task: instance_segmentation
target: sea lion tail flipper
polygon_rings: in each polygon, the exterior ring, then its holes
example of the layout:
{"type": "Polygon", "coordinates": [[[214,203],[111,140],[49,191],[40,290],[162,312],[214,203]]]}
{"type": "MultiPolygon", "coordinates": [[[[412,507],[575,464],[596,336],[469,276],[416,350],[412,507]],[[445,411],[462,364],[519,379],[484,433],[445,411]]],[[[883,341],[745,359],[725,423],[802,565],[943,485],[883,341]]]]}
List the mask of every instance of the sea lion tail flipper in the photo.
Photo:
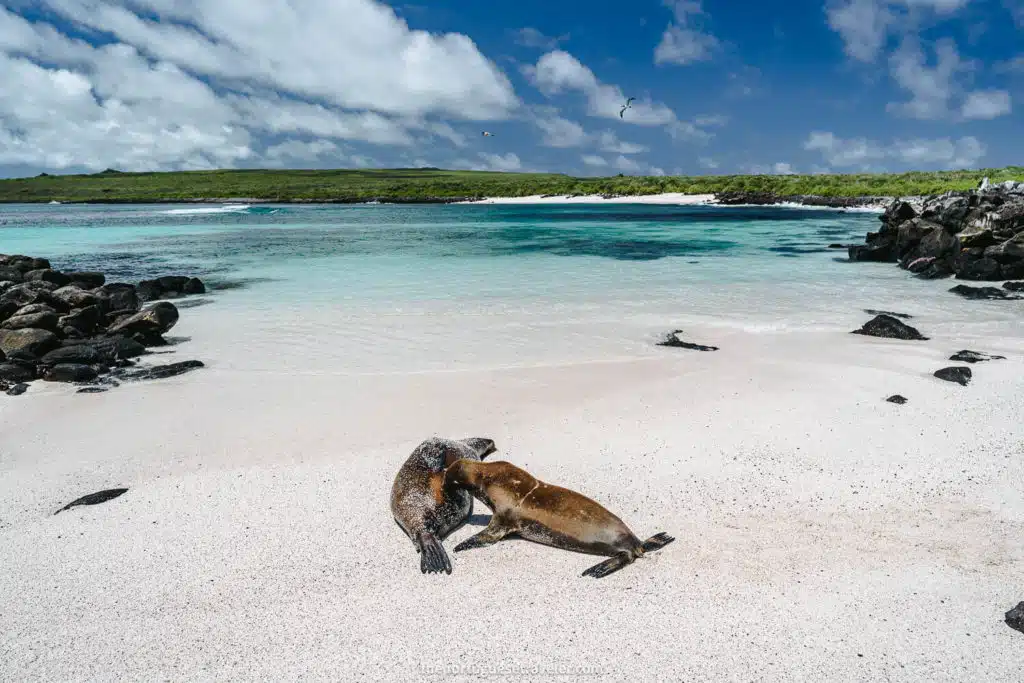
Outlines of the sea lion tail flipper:
{"type": "Polygon", "coordinates": [[[657,550],[664,547],[675,540],[674,537],[670,536],[664,532],[662,532],[655,535],[643,542],[642,546],[643,552],[649,552],[657,550]]]}
{"type": "Polygon", "coordinates": [[[452,571],[452,568],[447,554],[439,540],[432,533],[424,531],[420,533],[418,537],[420,550],[421,564],[421,573],[439,573],[443,571],[450,575],[452,571]]]}
{"type": "Polygon", "coordinates": [[[582,573],[582,576],[590,576],[594,578],[602,578],[620,569],[633,562],[634,558],[633,554],[628,551],[622,551],[609,559],[591,567],[582,573]]]}

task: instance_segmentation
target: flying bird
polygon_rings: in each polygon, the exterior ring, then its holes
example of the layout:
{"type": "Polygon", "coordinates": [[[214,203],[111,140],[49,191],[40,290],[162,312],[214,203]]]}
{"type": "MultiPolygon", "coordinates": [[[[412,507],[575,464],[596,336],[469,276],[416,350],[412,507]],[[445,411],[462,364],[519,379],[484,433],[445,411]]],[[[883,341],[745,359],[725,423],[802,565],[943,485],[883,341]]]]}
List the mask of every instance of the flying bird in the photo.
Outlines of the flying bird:
{"type": "Polygon", "coordinates": [[[482,134],[482,136],[487,137],[494,135],[493,134],[487,131],[483,131],[482,134]]]}
{"type": "Polygon", "coordinates": [[[631,97],[627,99],[627,100],[625,105],[621,108],[620,113],[620,118],[624,118],[624,113],[627,109],[631,108],[631,102],[637,98],[631,97]]]}

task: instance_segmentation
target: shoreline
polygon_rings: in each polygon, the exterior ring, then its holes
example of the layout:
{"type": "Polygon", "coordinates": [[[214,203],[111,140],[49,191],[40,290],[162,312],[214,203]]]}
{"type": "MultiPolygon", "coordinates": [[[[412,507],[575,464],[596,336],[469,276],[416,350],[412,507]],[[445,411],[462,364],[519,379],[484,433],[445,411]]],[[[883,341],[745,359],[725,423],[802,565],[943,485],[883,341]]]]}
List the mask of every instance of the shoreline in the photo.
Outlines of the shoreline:
{"type": "MultiPolygon", "coordinates": [[[[207,204],[228,205],[232,204],[297,205],[422,205],[445,204],[468,205],[559,205],[586,204],[630,204],[684,206],[730,206],[740,208],[768,206],[830,210],[864,211],[882,213],[896,197],[885,196],[841,197],[814,195],[777,195],[768,197],[758,192],[736,198],[736,193],[715,193],[693,194],[662,193],[627,195],[588,194],[584,195],[547,195],[464,197],[388,198],[291,199],[244,197],[218,197],[181,199],[169,198],[153,200],[113,199],[70,201],[13,201],[0,200],[0,205],[41,205],[45,206],[108,205],[184,205],[207,204]]],[[[904,197],[904,201],[915,203],[923,200],[918,197],[904,197]]]]}

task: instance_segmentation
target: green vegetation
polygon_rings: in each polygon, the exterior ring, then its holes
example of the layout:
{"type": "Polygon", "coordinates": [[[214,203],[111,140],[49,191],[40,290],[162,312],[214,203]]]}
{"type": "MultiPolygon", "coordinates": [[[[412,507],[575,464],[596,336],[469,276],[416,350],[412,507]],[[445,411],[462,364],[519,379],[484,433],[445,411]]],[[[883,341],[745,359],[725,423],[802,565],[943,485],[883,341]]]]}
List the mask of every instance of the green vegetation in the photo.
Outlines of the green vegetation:
{"type": "Polygon", "coordinates": [[[31,178],[0,180],[0,202],[143,202],[248,199],[270,202],[299,201],[354,202],[374,200],[389,201],[423,201],[456,198],[558,194],[642,195],[669,192],[700,194],[732,191],[769,192],[781,195],[860,196],[909,196],[972,189],[987,175],[991,181],[1024,180],[1024,166],[973,171],[921,172],[882,174],[764,176],[698,176],[577,178],[559,174],[508,173],[420,169],[344,170],[238,170],[153,173],[124,173],[112,170],[89,175],[42,175],[31,178]]]}

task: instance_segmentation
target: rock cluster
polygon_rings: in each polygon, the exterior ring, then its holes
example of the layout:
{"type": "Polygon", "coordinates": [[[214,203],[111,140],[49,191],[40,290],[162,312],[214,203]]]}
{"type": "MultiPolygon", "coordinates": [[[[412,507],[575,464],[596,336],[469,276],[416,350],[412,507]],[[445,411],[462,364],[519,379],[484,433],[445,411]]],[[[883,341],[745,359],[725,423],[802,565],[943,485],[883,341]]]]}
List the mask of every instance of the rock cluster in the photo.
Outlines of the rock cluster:
{"type": "Polygon", "coordinates": [[[142,302],[170,296],[206,292],[200,279],[184,277],[164,277],[134,285],[125,283],[107,283],[103,273],[56,271],[46,259],[17,255],[0,255],[0,390],[12,395],[24,393],[29,382],[39,379],[56,382],[114,384],[113,377],[144,378],[167,376],[180,373],[154,368],[128,370],[134,364],[131,359],[147,353],[147,347],[166,345],[163,335],[175,325],[179,317],[178,309],[170,302],[161,301],[142,307],[142,302]]]}
{"type": "Polygon", "coordinates": [[[878,232],[867,233],[866,244],[849,247],[849,258],[854,261],[897,262],[903,268],[925,278],[936,278],[954,275],[962,280],[992,281],[1024,278],[1024,183],[1008,181],[976,191],[950,192],[927,199],[919,209],[905,201],[894,200],[881,217],[882,227],[878,232]]]}
{"type": "Polygon", "coordinates": [[[748,191],[726,191],[715,194],[715,202],[721,205],[774,205],[786,203],[808,206],[818,206],[830,208],[854,208],[877,205],[886,199],[882,197],[837,197],[810,195],[781,195],[770,192],[748,191]]]}

